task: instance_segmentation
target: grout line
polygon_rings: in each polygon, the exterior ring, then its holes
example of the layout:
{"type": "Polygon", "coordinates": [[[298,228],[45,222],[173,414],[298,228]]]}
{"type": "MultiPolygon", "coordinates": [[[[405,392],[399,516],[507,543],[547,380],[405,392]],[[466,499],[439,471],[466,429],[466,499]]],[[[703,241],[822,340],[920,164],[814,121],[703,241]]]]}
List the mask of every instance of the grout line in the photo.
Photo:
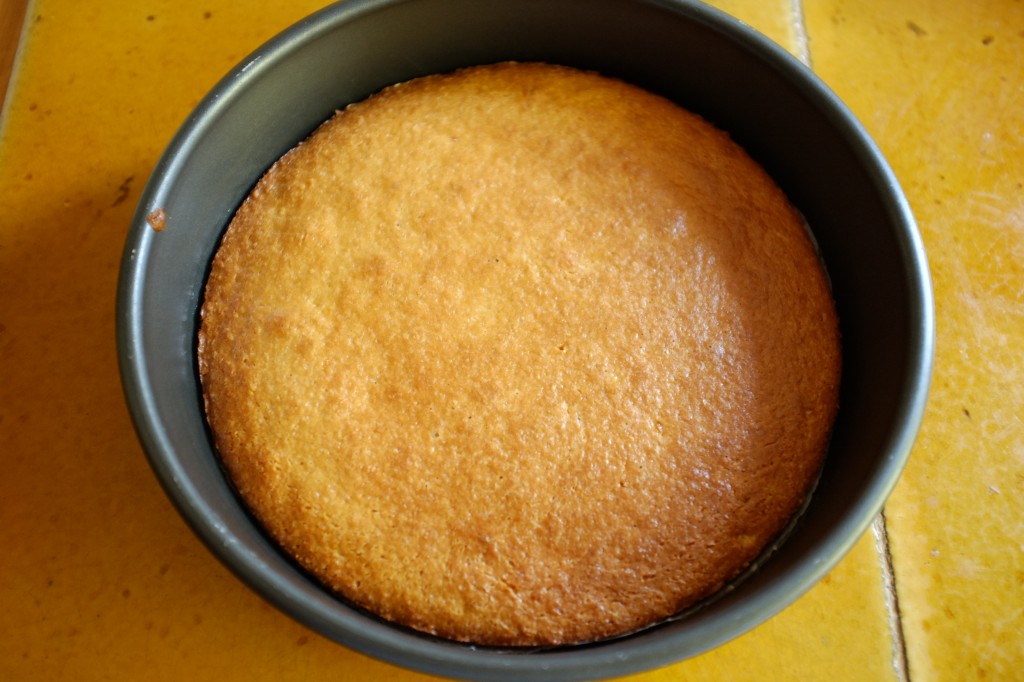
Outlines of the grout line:
{"type": "Polygon", "coordinates": [[[0,130],[2,130],[8,103],[12,96],[12,86],[20,63],[33,3],[31,0],[15,0],[11,2],[0,0],[0,43],[6,43],[6,47],[0,47],[0,130]]]}
{"type": "Polygon", "coordinates": [[[791,20],[795,35],[796,49],[796,56],[803,64],[810,68],[813,68],[810,51],[810,40],[803,9],[803,0],[790,0],[790,12],[791,20]]]}
{"type": "Polygon", "coordinates": [[[894,671],[899,682],[910,682],[906,647],[898,597],[885,517],[883,509],[876,517],[872,523],[872,528],[880,558],[883,583],[884,597],[892,640],[892,660],[894,671]]]}

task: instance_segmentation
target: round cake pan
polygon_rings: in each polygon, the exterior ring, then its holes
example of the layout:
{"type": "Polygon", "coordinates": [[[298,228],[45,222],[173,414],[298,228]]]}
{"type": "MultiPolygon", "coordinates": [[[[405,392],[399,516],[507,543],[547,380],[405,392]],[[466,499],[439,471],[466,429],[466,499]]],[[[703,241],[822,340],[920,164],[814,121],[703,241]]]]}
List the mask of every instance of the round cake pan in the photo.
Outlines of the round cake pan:
{"type": "Polygon", "coordinates": [[[155,169],[141,199],[125,248],[118,292],[117,331],[123,386],[140,441],[160,482],[184,518],[215,555],[271,604],[329,638],[366,654],[421,671],[458,678],[504,680],[587,679],[622,675],[661,666],[705,651],[747,631],[789,605],[833,568],[867,529],[900,475],[922,418],[933,360],[934,319],[926,259],[913,217],[892,170],[857,120],[814,74],[778,46],[740,22],[699,3],[682,0],[348,0],[309,17],[258,49],[222,80],[184,123],[155,169]],[[281,553],[253,522],[222,473],[205,424],[195,360],[197,313],[212,254],[234,211],[266,168],[337,110],[388,85],[422,75],[506,60],[550,62],[599,71],[664,95],[722,127],[763,164],[806,217],[830,277],[841,323],[843,362],[840,408],[828,456],[814,496],[788,538],[756,571],[699,610],[627,637],[592,644],[530,651],[480,648],[435,639],[392,626],[335,598],[281,553]]]}

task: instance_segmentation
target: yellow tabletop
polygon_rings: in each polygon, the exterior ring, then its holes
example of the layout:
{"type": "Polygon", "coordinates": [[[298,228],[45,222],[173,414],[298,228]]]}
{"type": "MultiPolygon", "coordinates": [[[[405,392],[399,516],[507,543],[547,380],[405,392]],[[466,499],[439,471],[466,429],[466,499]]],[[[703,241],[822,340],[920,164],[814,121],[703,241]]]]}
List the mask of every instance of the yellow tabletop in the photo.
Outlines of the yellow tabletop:
{"type": "MultiPolygon", "coordinates": [[[[189,680],[426,679],[330,643],[269,607],[224,569],[187,529],[162,493],[134,437],[119,385],[114,338],[114,298],[121,249],[139,193],[163,148],[192,107],[223,74],[263,41],[323,4],[323,0],[278,0],[246,4],[224,0],[39,0],[8,2],[0,4],[0,93],[12,71],[0,125],[0,680],[189,680]]],[[[923,428],[904,476],[872,530],[826,579],[784,612],[745,636],[700,657],[635,677],[639,680],[1024,680],[1024,3],[1007,0],[972,3],[919,0],[720,0],[717,5],[763,31],[814,68],[861,119],[889,159],[909,196],[929,254],[936,296],[938,338],[935,377],[923,428]]]]}

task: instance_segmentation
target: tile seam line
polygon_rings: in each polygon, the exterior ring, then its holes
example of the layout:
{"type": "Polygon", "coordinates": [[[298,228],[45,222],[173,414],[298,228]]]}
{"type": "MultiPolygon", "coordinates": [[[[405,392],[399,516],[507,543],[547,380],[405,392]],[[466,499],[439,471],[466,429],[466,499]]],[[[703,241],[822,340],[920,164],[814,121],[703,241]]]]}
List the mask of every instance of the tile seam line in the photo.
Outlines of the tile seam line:
{"type": "Polygon", "coordinates": [[[794,31],[794,36],[796,52],[796,56],[803,64],[809,68],[813,68],[810,51],[810,42],[803,7],[803,0],[790,0],[790,18],[792,27],[794,31]]]}
{"type": "Polygon", "coordinates": [[[0,140],[3,136],[3,129],[7,118],[6,114],[13,96],[13,91],[16,84],[16,74],[18,73],[27,40],[29,22],[36,4],[36,0],[24,0],[21,4],[21,14],[17,39],[17,44],[11,59],[9,72],[2,76],[5,80],[0,86],[0,110],[0,140]]]}
{"type": "Polygon", "coordinates": [[[883,583],[883,595],[889,622],[889,627],[892,639],[892,661],[898,682],[910,682],[907,653],[897,589],[884,508],[872,522],[872,530],[875,537],[876,547],[879,554],[883,583]]]}

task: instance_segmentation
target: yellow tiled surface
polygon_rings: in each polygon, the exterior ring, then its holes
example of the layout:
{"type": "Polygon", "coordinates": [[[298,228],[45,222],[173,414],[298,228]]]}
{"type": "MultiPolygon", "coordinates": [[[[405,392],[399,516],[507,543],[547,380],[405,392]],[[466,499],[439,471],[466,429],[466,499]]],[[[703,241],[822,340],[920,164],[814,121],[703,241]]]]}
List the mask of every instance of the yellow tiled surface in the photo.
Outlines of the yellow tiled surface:
{"type": "Polygon", "coordinates": [[[938,335],[933,389],[924,425],[909,466],[886,509],[911,677],[924,680],[1024,679],[1024,348],[1024,3],[1011,1],[963,2],[833,0],[807,4],[806,16],[815,68],[855,111],[880,144],[901,179],[920,224],[934,279],[938,335]]]}
{"type": "MultiPolygon", "coordinates": [[[[134,438],[120,391],[114,344],[113,302],[121,248],[141,187],[174,130],[213,82],[262,41],[322,4],[319,0],[238,3],[225,0],[112,1],[39,0],[29,5],[21,49],[0,129],[0,548],[0,680],[157,679],[424,679],[328,642],[265,605],[218,564],[190,533],[159,489],[134,438]]],[[[773,620],[715,651],[635,680],[891,680],[1021,679],[1024,584],[1024,410],[1021,342],[1024,337],[1024,4],[1007,0],[982,3],[854,1],[722,0],[719,5],[806,58],[864,122],[893,163],[921,224],[935,279],[939,333],[935,386],[920,440],[886,513],[891,544],[909,668],[904,668],[886,607],[882,555],[870,532],[826,580],[773,620]]]]}

